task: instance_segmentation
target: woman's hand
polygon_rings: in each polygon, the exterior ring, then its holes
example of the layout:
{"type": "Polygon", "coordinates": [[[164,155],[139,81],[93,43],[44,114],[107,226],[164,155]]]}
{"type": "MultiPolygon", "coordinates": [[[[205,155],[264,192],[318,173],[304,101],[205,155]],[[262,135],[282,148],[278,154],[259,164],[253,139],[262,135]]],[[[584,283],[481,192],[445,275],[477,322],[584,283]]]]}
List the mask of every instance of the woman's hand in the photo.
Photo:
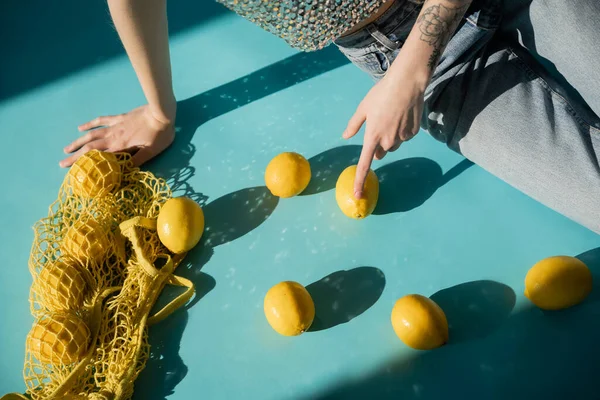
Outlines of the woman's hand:
{"type": "Polygon", "coordinates": [[[174,118],[158,117],[151,111],[150,106],[146,105],[120,115],[99,117],[78,127],[80,131],[88,132],[64,148],[65,153],[72,154],[60,162],[60,167],[69,167],[81,156],[87,152],[94,149],[111,152],[118,152],[125,151],[134,153],[132,159],[135,165],[139,166],[165,150],[174,141],[174,118]]]}
{"type": "Polygon", "coordinates": [[[427,0],[421,10],[416,22],[396,59],[389,68],[385,77],[373,87],[361,103],[349,123],[343,136],[349,138],[355,135],[366,121],[367,125],[362,152],[358,165],[354,188],[356,198],[361,198],[364,185],[373,157],[380,159],[384,157],[388,151],[395,151],[401,143],[410,139],[418,132],[423,111],[424,93],[433,73],[446,46],[473,0],[427,0]]]}
{"type": "Polygon", "coordinates": [[[134,153],[133,162],[137,165],[141,165],[167,148],[174,141],[174,124],[176,112],[176,103],[173,91],[169,50],[166,0],[108,0],[109,9],[115,26],[140,83],[148,104],[121,115],[100,117],[80,126],[78,130],[88,132],[66,147],[64,152],[71,155],[59,163],[63,167],[71,166],[82,154],[93,149],[115,152],[126,151],[134,153]]]}
{"type": "Polygon", "coordinates": [[[350,121],[343,135],[345,139],[353,137],[366,121],[366,128],[363,146],[358,164],[354,186],[354,194],[356,198],[361,198],[365,180],[372,163],[373,158],[380,160],[389,152],[397,150],[403,142],[409,140],[418,133],[423,109],[425,84],[406,71],[395,71],[395,74],[388,74],[372,88],[360,104],[350,121]]]}

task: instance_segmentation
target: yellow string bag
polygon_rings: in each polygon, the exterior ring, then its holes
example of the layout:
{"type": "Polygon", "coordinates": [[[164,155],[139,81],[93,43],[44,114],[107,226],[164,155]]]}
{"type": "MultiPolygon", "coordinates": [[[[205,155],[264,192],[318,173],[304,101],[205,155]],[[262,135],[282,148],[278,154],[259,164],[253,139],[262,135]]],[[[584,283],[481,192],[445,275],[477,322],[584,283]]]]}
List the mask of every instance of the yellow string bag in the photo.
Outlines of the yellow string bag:
{"type": "MultiPolygon", "coordinates": [[[[119,221],[115,218],[118,208],[118,200],[122,187],[133,183],[131,177],[135,170],[128,155],[93,151],[84,155],[72,166],[59,190],[58,198],[50,207],[48,217],[42,219],[34,225],[34,238],[29,261],[29,269],[33,278],[30,296],[31,314],[37,318],[57,308],[67,308],[83,317],[90,309],[96,297],[107,288],[120,286],[125,278],[123,267],[126,255],[117,229],[119,221]],[[57,296],[67,299],[66,305],[57,296]],[[86,285],[78,289],[83,279],[86,285]]],[[[164,193],[158,192],[154,198],[143,192],[135,196],[138,201],[145,204],[167,200],[171,194],[165,183],[164,193]]],[[[153,180],[151,175],[146,178],[153,180]]]]}
{"type": "Polygon", "coordinates": [[[101,389],[102,399],[127,399],[132,396],[134,381],[144,367],[149,355],[149,346],[147,340],[147,326],[158,322],[189,301],[194,293],[193,283],[186,279],[172,274],[185,255],[177,255],[172,258],[158,239],[155,218],[136,217],[122,223],[120,227],[122,233],[130,240],[134,253],[129,259],[127,267],[127,277],[120,292],[108,301],[102,317],[101,326],[114,326],[114,330],[103,329],[98,339],[99,346],[97,350],[98,358],[94,365],[96,385],[101,389]],[[152,316],[148,316],[156,300],[166,284],[186,287],[188,289],[152,316]],[[154,265],[162,259],[163,264],[159,269],[154,265]],[[114,335],[120,340],[115,340],[114,335]]]}
{"type": "MultiPolygon", "coordinates": [[[[161,207],[172,195],[165,181],[134,167],[129,155],[92,151],[80,158],[67,174],[56,201],[50,206],[49,215],[34,225],[34,239],[29,264],[33,280],[30,296],[31,311],[36,320],[27,338],[24,374],[28,395],[33,399],[127,399],[133,394],[133,383],[144,366],[148,357],[147,325],[160,320],[193,296],[193,283],[171,274],[184,255],[179,255],[173,260],[156,233],[155,221],[161,207]],[[188,287],[185,292],[151,318],[149,312],[165,284],[173,284],[188,287]],[[159,258],[165,261],[160,269],[153,265],[159,258]]],[[[18,394],[9,394],[1,399],[26,398],[18,394]]]]}

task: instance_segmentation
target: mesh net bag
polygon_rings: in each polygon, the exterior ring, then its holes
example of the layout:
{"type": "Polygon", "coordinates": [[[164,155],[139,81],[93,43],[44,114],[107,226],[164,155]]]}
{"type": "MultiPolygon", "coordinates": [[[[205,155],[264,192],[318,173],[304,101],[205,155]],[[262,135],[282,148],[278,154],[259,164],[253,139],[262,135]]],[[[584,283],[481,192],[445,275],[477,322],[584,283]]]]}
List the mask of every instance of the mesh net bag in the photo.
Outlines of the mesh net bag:
{"type": "MultiPolygon", "coordinates": [[[[93,151],[83,156],[71,167],[60,189],[57,200],[50,206],[49,215],[34,225],[34,239],[28,266],[33,277],[30,295],[30,308],[35,321],[26,341],[24,375],[28,396],[33,399],[127,399],[132,396],[134,381],[144,367],[149,355],[147,325],[158,322],[191,298],[194,292],[193,283],[172,273],[185,255],[172,256],[160,241],[156,232],[156,219],[162,206],[172,195],[165,181],[134,167],[128,154],[116,154],[93,151]],[[153,316],[149,314],[163,288],[168,284],[187,287],[185,291],[153,316]]],[[[4,396],[2,400],[26,397],[15,393],[4,396]]]]}
{"type": "Polygon", "coordinates": [[[117,156],[111,153],[94,152],[90,152],[86,157],[72,166],[66,178],[69,186],[74,194],[81,197],[94,198],[109,193],[116,189],[120,185],[121,175],[121,170],[117,156]]]}
{"type": "Polygon", "coordinates": [[[34,325],[27,338],[27,342],[26,346],[29,353],[43,364],[71,364],[77,362],[88,351],[90,336],[90,331],[85,322],[73,314],[67,312],[65,313],[54,313],[41,317],[34,325]]]}

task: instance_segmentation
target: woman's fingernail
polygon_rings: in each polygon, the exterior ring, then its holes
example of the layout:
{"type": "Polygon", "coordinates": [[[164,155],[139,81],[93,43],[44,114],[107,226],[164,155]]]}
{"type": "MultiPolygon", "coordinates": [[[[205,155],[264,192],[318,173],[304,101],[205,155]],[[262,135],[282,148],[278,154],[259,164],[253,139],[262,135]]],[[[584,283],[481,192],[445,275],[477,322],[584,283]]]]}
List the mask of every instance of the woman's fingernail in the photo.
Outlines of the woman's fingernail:
{"type": "Polygon", "coordinates": [[[362,196],[362,191],[356,190],[354,193],[354,195],[356,199],[360,199],[362,196]]]}

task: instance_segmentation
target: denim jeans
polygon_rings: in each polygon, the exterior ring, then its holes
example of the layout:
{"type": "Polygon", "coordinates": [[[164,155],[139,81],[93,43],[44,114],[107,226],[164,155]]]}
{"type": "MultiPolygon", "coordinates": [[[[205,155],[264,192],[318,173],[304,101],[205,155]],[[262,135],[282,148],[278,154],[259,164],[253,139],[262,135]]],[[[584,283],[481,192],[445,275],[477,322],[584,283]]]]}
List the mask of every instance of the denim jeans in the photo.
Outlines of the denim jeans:
{"type": "MultiPolygon", "coordinates": [[[[567,1],[557,0],[475,0],[446,47],[425,94],[425,104],[421,124],[423,129],[486,170],[540,202],[600,234],[600,47],[600,31],[596,26],[600,18],[600,2],[596,0],[567,1]]],[[[377,80],[381,79],[400,52],[402,45],[415,22],[421,7],[403,0],[396,0],[395,4],[373,24],[360,31],[338,39],[335,43],[350,60],[377,80]]]]}

